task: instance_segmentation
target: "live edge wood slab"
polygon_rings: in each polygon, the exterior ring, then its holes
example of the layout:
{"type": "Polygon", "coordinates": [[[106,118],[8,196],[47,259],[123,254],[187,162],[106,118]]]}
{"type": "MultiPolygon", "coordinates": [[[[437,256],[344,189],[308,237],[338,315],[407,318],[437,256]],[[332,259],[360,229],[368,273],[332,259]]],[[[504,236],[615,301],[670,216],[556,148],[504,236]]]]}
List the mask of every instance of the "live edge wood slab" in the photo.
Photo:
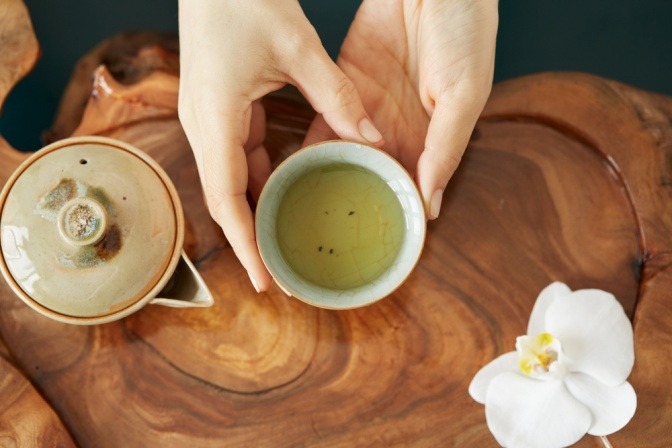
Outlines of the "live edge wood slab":
{"type": "MultiPolygon", "coordinates": [[[[354,447],[358,446],[481,447],[497,446],[485,426],[484,409],[469,398],[467,387],[476,370],[497,355],[513,349],[515,337],[525,332],[528,315],[539,291],[554,279],[564,281],[572,288],[598,287],[615,293],[633,320],[637,362],[630,378],[640,401],[632,423],[609,438],[614,447],[668,447],[672,445],[672,198],[672,99],[585,74],[541,74],[498,84],[476,128],[463,161],[447,191],[439,220],[429,223],[426,248],[415,272],[395,294],[371,307],[347,312],[322,311],[285,296],[279,289],[256,295],[223,235],[205,208],[192,155],[176,114],[178,71],[177,43],[173,37],[145,33],[119,36],[102,44],[78,63],[47,141],[80,134],[103,134],[130,142],[153,156],[168,172],[182,197],[187,223],[186,250],[217,298],[213,309],[180,310],[149,306],[123,321],[95,327],[78,327],[52,322],[30,310],[2,283],[0,287],[0,446],[165,447],[354,447]]],[[[31,69],[39,52],[26,9],[20,0],[4,0],[0,5],[0,104],[12,87],[31,69]]],[[[276,161],[298,147],[314,113],[303,103],[280,96],[264,101],[268,117],[266,145],[276,161]]],[[[25,157],[0,138],[0,179],[3,183],[25,157]]],[[[584,436],[578,446],[600,447],[598,439],[584,436]]]]}

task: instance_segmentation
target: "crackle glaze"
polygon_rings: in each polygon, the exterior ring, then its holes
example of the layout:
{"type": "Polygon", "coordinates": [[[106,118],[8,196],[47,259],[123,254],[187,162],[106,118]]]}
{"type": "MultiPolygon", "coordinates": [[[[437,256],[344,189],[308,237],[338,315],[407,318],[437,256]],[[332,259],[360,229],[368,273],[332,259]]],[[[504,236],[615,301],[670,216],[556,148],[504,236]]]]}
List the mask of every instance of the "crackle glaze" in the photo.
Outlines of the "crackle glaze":
{"type": "MultiPolygon", "coordinates": [[[[424,210],[419,192],[410,176],[396,160],[380,150],[357,143],[341,141],[330,141],[311,146],[296,153],[283,162],[272,174],[262,192],[256,211],[256,229],[257,241],[263,261],[276,281],[287,291],[299,299],[316,306],[334,309],[348,309],[368,305],[388,295],[403,283],[417,263],[424,244],[426,225],[424,210]],[[311,281],[294,268],[300,264],[299,260],[289,260],[278,237],[278,213],[281,207],[287,207],[286,195],[292,203],[302,198],[292,198],[291,186],[308,173],[313,177],[319,168],[345,166],[359,167],[374,173],[372,177],[360,176],[344,189],[341,194],[352,196],[353,213],[361,200],[355,195],[364,195],[379,188],[381,181],[392,197],[400,205],[399,222],[382,223],[384,227],[401,226],[401,241],[393,244],[388,241],[381,241],[382,248],[374,248],[362,241],[361,249],[365,251],[394,251],[394,256],[384,264],[390,264],[371,276],[371,267],[358,265],[348,273],[348,278],[337,283],[331,280],[328,272],[318,273],[324,281],[311,281]]],[[[354,243],[344,240],[358,233],[355,228],[354,232],[342,232],[332,238],[348,249],[345,253],[330,252],[332,246],[316,244],[312,255],[335,258],[338,254],[354,263],[368,259],[364,253],[354,256],[358,249],[354,243]]],[[[315,216],[332,213],[345,213],[340,221],[344,223],[357,218],[356,214],[339,210],[321,210],[332,198],[325,198],[324,203],[313,196],[319,192],[322,185],[318,181],[316,190],[310,193],[306,200],[320,208],[315,216]]],[[[323,234],[326,226],[315,219],[313,224],[297,222],[308,239],[312,234],[323,234]]],[[[326,183],[332,182],[333,170],[327,168],[324,173],[326,183]]],[[[315,263],[306,255],[303,265],[315,263]]],[[[382,202],[390,198],[382,194],[382,202]]],[[[298,237],[294,228],[292,239],[298,237]]],[[[279,226],[286,227],[287,223],[281,222],[279,226]]]]}

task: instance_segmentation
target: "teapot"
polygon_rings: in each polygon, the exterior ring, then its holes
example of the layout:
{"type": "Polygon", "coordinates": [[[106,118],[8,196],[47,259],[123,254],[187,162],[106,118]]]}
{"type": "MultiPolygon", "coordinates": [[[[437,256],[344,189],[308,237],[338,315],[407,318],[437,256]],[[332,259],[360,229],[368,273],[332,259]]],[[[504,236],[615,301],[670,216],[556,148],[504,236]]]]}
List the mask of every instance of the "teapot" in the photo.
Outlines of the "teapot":
{"type": "Polygon", "coordinates": [[[85,136],[60,140],[36,152],[23,162],[10,177],[0,194],[0,269],[5,280],[17,296],[37,312],[61,322],[84,325],[101,324],[123,318],[149,304],[158,304],[173,307],[208,307],[214,303],[212,294],[183,250],[185,222],[181,203],[175,187],[163,169],[145,153],[127,143],[107,137],[85,136]]]}

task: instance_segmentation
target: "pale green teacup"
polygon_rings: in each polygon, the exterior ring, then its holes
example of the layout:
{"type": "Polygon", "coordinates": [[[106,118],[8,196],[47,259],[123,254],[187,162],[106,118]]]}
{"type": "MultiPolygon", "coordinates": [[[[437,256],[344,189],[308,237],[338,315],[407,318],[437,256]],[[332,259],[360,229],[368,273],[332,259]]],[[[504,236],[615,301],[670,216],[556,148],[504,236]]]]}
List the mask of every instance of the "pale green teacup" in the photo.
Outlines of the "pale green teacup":
{"type": "Polygon", "coordinates": [[[264,187],[256,209],[256,235],[261,257],[276,282],[287,292],[305,302],[322,308],[347,309],[368,305],[389,295],[405,281],[417,263],[424,244],[426,229],[426,220],[421,197],[411,177],[395,159],[378,149],[357,143],[341,141],[329,141],[305,148],[292,155],[275,170],[264,187]]]}

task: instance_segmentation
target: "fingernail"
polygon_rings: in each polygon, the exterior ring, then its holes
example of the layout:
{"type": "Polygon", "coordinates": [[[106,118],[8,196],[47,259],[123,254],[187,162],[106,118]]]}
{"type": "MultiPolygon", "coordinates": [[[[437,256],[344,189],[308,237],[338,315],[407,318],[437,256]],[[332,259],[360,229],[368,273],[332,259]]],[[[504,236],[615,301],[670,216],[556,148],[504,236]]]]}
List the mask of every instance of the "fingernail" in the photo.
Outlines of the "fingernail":
{"type": "Polygon", "coordinates": [[[276,285],[289,297],[292,297],[291,293],[286,290],[281,284],[276,281],[276,285]]]}
{"type": "Polygon", "coordinates": [[[260,291],[259,287],[256,281],[252,275],[248,272],[248,275],[253,286],[257,293],[261,292],[260,291]]]}
{"type": "Polygon", "coordinates": [[[362,137],[368,141],[372,143],[376,143],[380,141],[383,137],[373,124],[369,118],[363,118],[358,125],[359,131],[362,137]]]}
{"type": "Polygon", "coordinates": [[[442,189],[437,189],[432,195],[430,201],[430,219],[436,219],[439,215],[442,201],[443,191],[442,189]]]}

